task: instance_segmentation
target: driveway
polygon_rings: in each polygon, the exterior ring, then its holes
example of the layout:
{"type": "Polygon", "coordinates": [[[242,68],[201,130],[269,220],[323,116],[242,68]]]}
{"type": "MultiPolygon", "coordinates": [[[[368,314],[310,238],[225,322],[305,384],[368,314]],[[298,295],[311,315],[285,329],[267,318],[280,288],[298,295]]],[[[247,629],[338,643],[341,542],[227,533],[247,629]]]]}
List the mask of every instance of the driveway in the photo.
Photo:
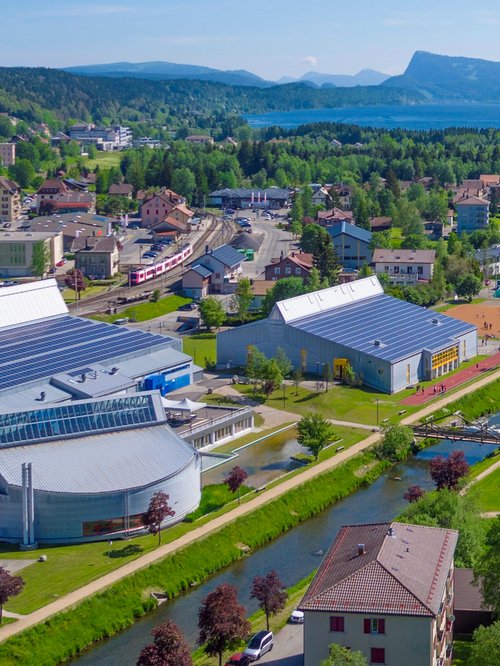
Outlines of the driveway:
{"type": "Polygon", "coordinates": [[[287,624],[279,633],[275,635],[273,650],[265,655],[258,663],[267,664],[274,666],[303,666],[303,625],[287,624]]]}

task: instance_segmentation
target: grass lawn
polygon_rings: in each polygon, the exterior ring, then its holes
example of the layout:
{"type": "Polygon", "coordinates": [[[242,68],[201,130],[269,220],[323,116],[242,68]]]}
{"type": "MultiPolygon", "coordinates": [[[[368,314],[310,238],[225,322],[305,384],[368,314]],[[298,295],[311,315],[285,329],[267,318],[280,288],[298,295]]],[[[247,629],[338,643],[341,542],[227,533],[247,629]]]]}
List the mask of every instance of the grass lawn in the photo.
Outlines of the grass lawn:
{"type": "MultiPolygon", "coordinates": [[[[384,419],[398,420],[398,413],[402,408],[398,401],[412,394],[415,390],[405,390],[394,396],[383,394],[364,388],[353,388],[341,385],[334,385],[327,391],[311,391],[301,386],[297,390],[291,386],[286,389],[285,405],[283,405],[283,392],[281,388],[276,391],[266,400],[266,404],[277,409],[282,409],[302,416],[312,412],[320,413],[326,418],[349,421],[371,425],[376,425],[377,415],[377,399],[378,407],[379,423],[384,419]]],[[[253,398],[253,387],[249,385],[236,385],[235,388],[248,397],[253,398]]],[[[417,407],[403,406],[407,414],[415,411],[417,407]]]]}
{"type": "Polygon", "coordinates": [[[477,499],[480,509],[484,512],[500,511],[500,468],[498,468],[487,476],[475,483],[469,492],[471,496],[477,499]]]}
{"type": "MultiPolygon", "coordinates": [[[[81,299],[83,302],[86,298],[97,295],[105,291],[108,287],[101,285],[99,286],[88,286],[85,290],[81,292],[81,299]]],[[[63,297],[66,302],[74,302],[76,298],[76,292],[72,289],[66,288],[63,293],[63,297]]]]}
{"type": "Polygon", "coordinates": [[[98,151],[97,155],[95,159],[84,158],[84,166],[93,171],[97,165],[101,168],[119,167],[124,153],[118,151],[106,152],[102,151],[98,151]]]}
{"type": "Polygon", "coordinates": [[[95,315],[91,318],[106,322],[111,323],[119,319],[128,317],[138,322],[147,321],[175,311],[183,304],[191,302],[191,299],[172,295],[155,302],[149,302],[133,305],[119,313],[111,315],[95,315]]]}
{"type": "Polygon", "coordinates": [[[183,337],[183,352],[193,357],[194,363],[206,367],[205,359],[207,359],[212,363],[216,363],[216,337],[215,333],[200,333],[189,336],[183,337]]]}
{"type": "MultiPolygon", "coordinates": [[[[232,493],[228,486],[224,483],[203,486],[201,501],[197,510],[188,515],[189,521],[192,522],[205,515],[215,511],[221,508],[225,505],[238,499],[238,493],[232,493]]],[[[239,496],[242,497],[253,490],[250,486],[242,485],[239,490],[239,496]]]]}
{"type": "Polygon", "coordinates": [[[468,476],[469,480],[476,478],[478,475],[500,460],[500,447],[494,451],[494,456],[485,459],[473,465],[468,476]]]}
{"type": "Polygon", "coordinates": [[[452,662],[453,666],[468,666],[471,653],[471,641],[457,640],[453,640],[453,657],[452,662]]]}
{"type": "Polygon", "coordinates": [[[431,309],[438,312],[445,312],[457,306],[467,304],[479,304],[485,301],[487,299],[479,298],[475,298],[470,301],[461,299],[449,301],[446,304],[437,306],[432,306],[431,309]]]}

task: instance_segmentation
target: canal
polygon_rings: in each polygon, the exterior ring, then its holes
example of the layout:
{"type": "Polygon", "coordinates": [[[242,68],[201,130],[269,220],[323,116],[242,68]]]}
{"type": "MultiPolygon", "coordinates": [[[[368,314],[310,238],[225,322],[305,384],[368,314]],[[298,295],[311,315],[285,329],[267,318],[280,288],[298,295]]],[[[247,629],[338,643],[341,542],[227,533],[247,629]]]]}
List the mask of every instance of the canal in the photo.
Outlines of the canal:
{"type": "MultiPolygon", "coordinates": [[[[475,443],[454,444],[447,441],[442,441],[401,464],[396,465],[371,485],[360,490],[306,521],[267,545],[253,552],[248,556],[224,569],[203,584],[164,604],[154,611],[136,622],[132,627],[104,642],[100,643],[72,662],[82,666],[134,666],[141,648],[151,640],[151,629],[168,618],[178,624],[192,647],[196,647],[197,631],[197,615],[202,599],[219,584],[226,582],[237,587],[239,598],[250,614],[257,610],[257,603],[249,597],[253,576],[265,574],[274,567],[287,587],[298,582],[320,565],[321,553],[325,553],[338,530],[343,524],[385,522],[394,519],[402,510],[406,503],[402,496],[407,486],[416,484],[425,489],[431,489],[433,485],[428,472],[429,460],[438,455],[447,455],[454,449],[463,448],[470,465],[483,459],[494,447],[475,443]]],[[[293,448],[293,444],[287,444],[287,451],[293,448]]]]}

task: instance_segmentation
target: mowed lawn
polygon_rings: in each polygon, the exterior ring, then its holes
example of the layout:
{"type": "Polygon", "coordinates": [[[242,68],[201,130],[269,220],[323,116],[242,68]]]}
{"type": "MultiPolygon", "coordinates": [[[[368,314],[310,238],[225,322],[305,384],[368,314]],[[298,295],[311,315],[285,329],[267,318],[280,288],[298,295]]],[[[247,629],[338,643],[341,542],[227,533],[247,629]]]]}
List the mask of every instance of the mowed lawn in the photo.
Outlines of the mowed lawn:
{"type": "Polygon", "coordinates": [[[98,151],[95,159],[84,158],[84,166],[90,170],[94,170],[96,166],[103,168],[119,167],[124,154],[123,152],[117,151],[106,152],[102,151],[98,151]]]}
{"type": "MultiPolygon", "coordinates": [[[[283,388],[278,389],[266,400],[266,404],[275,408],[295,413],[302,416],[312,412],[320,414],[327,418],[371,425],[377,425],[377,400],[378,402],[378,420],[380,425],[384,419],[394,420],[398,419],[400,411],[405,410],[406,415],[417,409],[413,407],[400,405],[400,400],[412,394],[414,390],[403,391],[394,396],[379,393],[363,388],[354,388],[342,385],[332,385],[327,392],[323,391],[312,391],[300,386],[296,390],[295,386],[287,385],[285,391],[285,399],[283,399],[283,388]]],[[[253,397],[253,387],[249,385],[235,385],[238,390],[249,397],[253,397]]]]}
{"type": "Polygon", "coordinates": [[[206,367],[206,359],[211,363],[216,363],[216,337],[215,333],[200,333],[189,336],[183,337],[183,352],[187,354],[193,358],[195,364],[206,367]]]}
{"type": "Polygon", "coordinates": [[[133,319],[137,322],[142,322],[150,320],[175,311],[182,305],[191,302],[191,298],[186,298],[174,295],[172,295],[155,302],[148,302],[131,305],[119,313],[111,315],[95,315],[91,318],[110,323],[112,323],[118,319],[127,318],[133,319]]]}
{"type": "Polygon", "coordinates": [[[471,496],[476,497],[482,512],[491,512],[500,511],[500,468],[498,468],[490,474],[479,481],[472,487],[470,492],[471,496]]]}

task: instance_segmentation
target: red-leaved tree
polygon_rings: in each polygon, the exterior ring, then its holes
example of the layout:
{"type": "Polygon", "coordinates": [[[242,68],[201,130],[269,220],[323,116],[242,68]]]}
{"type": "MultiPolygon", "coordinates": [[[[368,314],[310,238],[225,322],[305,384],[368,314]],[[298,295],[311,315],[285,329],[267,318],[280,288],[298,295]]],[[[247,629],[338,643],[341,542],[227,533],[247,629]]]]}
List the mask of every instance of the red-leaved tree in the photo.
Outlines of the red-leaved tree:
{"type": "Polygon", "coordinates": [[[416,485],[411,485],[413,486],[409,486],[403,496],[404,499],[411,503],[419,500],[425,493],[425,492],[420,486],[416,485]]]}
{"type": "Polygon", "coordinates": [[[465,459],[463,451],[453,451],[448,457],[438,456],[431,461],[430,466],[430,473],[433,480],[436,484],[438,490],[445,488],[452,490],[456,488],[459,480],[469,472],[469,465],[465,459]]]}
{"type": "Polygon", "coordinates": [[[76,293],[77,300],[80,296],[80,292],[85,290],[87,285],[86,284],[85,278],[81,270],[74,268],[67,272],[65,278],[65,284],[68,288],[73,289],[76,293]]]}
{"type": "Polygon", "coordinates": [[[264,611],[266,618],[267,630],[269,630],[269,616],[276,614],[284,609],[288,596],[285,586],[279,578],[276,570],[271,570],[265,577],[256,576],[253,580],[251,594],[251,598],[257,598],[260,608],[264,611]]]}
{"type": "Polygon", "coordinates": [[[157,491],[152,497],[149,504],[147,512],[143,516],[143,523],[151,534],[158,534],[158,546],[161,542],[161,525],[165,518],[175,515],[175,511],[168,505],[169,495],[161,491],[157,491]]]}
{"type": "Polygon", "coordinates": [[[239,466],[235,466],[228,474],[225,479],[224,483],[228,486],[232,493],[238,492],[238,503],[240,503],[240,488],[243,483],[248,477],[247,472],[239,466]]]}
{"type": "Polygon", "coordinates": [[[212,656],[219,655],[219,666],[222,666],[222,656],[225,650],[235,647],[240,642],[246,638],[252,626],[245,616],[245,608],[238,602],[236,589],[231,584],[223,583],[210,593],[203,601],[199,611],[198,618],[199,636],[198,643],[204,646],[205,652],[212,656]]]}
{"type": "Polygon", "coordinates": [[[193,663],[189,646],[178,626],[169,619],[166,622],[154,628],[151,633],[154,639],[153,643],[146,646],[142,649],[137,662],[137,666],[192,666],[193,663]]]}
{"type": "Polygon", "coordinates": [[[11,597],[18,595],[24,587],[24,581],[21,577],[12,575],[4,568],[0,566],[0,625],[3,620],[3,606],[7,601],[11,597]]]}

